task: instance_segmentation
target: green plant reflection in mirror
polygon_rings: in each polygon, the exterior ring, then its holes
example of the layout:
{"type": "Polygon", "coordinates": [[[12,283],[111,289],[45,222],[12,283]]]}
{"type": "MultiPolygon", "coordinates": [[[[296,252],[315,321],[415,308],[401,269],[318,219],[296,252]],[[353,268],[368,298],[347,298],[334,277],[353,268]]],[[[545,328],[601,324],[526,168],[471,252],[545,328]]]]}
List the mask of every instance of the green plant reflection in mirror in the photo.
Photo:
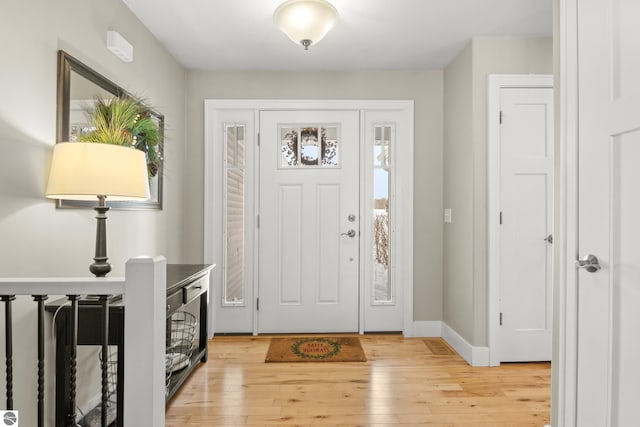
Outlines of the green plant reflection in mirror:
{"type": "MultiPolygon", "coordinates": [[[[94,129],[91,116],[96,104],[100,100],[107,102],[114,98],[137,98],[126,92],[122,88],[65,52],[58,51],[58,107],[57,142],[84,140],[83,136],[91,133],[94,129]]],[[[157,141],[151,148],[153,152],[147,152],[146,147],[135,147],[144,150],[149,161],[151,198],[147,201],[137,202],[113,202],[108,205],[114,209],[162,209],[163,153],[164,117],[150,107],[143,101],[139,101],[144,107],[142,115],[148,115],[158,129],[157,141]]],[[[93,207],[92,203],[79,201],[59,200],[57,206],[62,208],[93,207]]]]}

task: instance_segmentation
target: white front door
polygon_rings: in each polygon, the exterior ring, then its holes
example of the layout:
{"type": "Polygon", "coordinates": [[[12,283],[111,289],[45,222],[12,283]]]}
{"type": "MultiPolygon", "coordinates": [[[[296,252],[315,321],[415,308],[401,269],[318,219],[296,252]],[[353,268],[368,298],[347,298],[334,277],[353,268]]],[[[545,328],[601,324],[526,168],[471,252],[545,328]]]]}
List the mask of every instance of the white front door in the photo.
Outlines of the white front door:
{"type": "Polygon", "coordinates": [[[531,361],[551,361],[552,327],[552,283],[553,155],[553,89],[549,87],[502,87],[500,91],[501,126],[500,131],[500,275],[500,362],[531,361]]]}
{"type": "Polygon", "coordinates": [[[260,116],[260,189],[259,229],[259,292],[258,329],[260,333],[301,332],[357,332],[359,328],[359,158],[359,111],[261,111],[260,116]]]}
{"type": "Polygon", "coordinates": [[[582,259],[590,254],[596,257],[602,269],[598,270],[593,258],[578,264],[577,283],[578,306],[577,373],[577,425],[581,427],[627,427],[640,425],[640,340],[637,335],[640,328],[640,39],[637,27],[640,7],[638,0],[592,0],[578,2],[578,137],[578,256],[582,259]]]}

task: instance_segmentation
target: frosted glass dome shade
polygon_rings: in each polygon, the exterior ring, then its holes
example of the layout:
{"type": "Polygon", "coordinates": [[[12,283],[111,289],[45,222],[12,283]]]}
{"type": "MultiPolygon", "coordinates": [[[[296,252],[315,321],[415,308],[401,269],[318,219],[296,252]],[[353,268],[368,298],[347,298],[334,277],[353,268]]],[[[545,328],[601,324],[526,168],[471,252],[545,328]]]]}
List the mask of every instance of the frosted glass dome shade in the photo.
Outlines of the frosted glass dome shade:
{"type": "Polygon", "coordinates": [[[312,44],[319,42],[328,32],[334,25],[338,16],[337,10],[329,3],[323,0],[287,0],[278,7],[275,11],[273,17],[275,23],[293,42],[302,44],[307,49],[312,44]]]}

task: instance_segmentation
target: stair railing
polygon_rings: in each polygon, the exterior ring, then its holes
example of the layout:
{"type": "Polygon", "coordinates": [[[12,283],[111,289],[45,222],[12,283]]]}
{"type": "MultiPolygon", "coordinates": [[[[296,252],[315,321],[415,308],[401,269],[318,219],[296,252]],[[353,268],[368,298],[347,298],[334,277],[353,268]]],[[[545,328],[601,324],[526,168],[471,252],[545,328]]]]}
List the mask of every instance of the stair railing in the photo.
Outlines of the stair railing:
{"type": "MultiPolygon", "coordinates": [[[[0,278],[0,299],[5,309],[6,410],[14,410],[14,386],[13,363],[15,347],[13,341],[13,317],[12,304],[17,295],[32,296],[37,305],[38,326],[37,345],[38,352],[37,369],[34,378],[37,382],[37,396],[33,399],[37,413],[38,427],[45,427],[45,354],[44,301],[51,295],[66,295],[71,303],[71,327],[70,406],[65,422],[67,426],[75,426],[77,326],[77,302],[80,295],[122,295],[125,309],[124,362],[124,414],[118,414],[125,426],[158,427],[165,425],[164,411],[165,403],[165,344],[166,260],[162,257],[143,257],[130,259],[126,264],[125,278],[0,278]]],[[[108,336],[108,300],[102,297],[104,326],[103,358],[108,336]]],[[[106,360],[102,360],[103,426],[106,426],[105,395],[106,391],[106,360]]],[[[19,379],[24,382],[32,379],[19,379]]]]}

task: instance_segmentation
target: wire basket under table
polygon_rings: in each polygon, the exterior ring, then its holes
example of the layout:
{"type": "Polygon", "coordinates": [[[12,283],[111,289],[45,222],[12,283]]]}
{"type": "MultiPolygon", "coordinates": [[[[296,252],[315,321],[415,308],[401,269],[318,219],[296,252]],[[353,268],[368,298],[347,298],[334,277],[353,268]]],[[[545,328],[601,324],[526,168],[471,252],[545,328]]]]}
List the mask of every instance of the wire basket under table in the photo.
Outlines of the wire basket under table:
{"type": "Polygon", "coordinates": [[[167,389],[171,380],[171,374],[187,367],[191,364],[191,359],[194,350],[197,325],[197,320],[194,314],[184,311],[178,311],[172,314],[167,324],[166,361],[166,377],[167,389]]]}

